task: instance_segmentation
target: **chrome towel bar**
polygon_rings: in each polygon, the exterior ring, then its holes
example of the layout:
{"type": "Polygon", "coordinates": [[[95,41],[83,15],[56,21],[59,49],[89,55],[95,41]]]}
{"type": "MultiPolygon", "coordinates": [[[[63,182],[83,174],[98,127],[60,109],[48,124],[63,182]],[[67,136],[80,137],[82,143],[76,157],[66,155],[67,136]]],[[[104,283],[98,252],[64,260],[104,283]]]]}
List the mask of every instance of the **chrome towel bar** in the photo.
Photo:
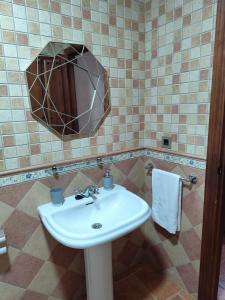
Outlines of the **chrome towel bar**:
{"type": "MultiPolygon", "coordinates": [[[[190,175],[186,177],[181,177],[181,180],[187,183],[196,184],[197,182],[197,176],[193,175],[190,175]]],[[[147,174],[150,175],[151,175],[151,173],[153,169],[154,168],[156,167],[152,164],[154,163],[148,163],[145,167],[146,170],[147,168],[147,174]]]]}

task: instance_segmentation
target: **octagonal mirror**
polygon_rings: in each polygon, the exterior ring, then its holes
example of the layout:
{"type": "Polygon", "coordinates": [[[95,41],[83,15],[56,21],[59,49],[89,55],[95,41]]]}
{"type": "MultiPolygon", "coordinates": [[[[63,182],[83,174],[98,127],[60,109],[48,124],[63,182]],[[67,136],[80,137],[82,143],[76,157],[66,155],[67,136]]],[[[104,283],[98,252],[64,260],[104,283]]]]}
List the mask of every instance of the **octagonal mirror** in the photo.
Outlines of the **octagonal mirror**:
{"type": "Polygon", "coordinates": [[[27,69],[26,74],[32,112],[33,117],[46,126],[63,139],[74,137],[81,137],[90,136],[94,134],[102,123],[110,110],[110,105],[108,79],[107,72],[86,46],[82,45],[53,42],[49,42],[27,69]]]}

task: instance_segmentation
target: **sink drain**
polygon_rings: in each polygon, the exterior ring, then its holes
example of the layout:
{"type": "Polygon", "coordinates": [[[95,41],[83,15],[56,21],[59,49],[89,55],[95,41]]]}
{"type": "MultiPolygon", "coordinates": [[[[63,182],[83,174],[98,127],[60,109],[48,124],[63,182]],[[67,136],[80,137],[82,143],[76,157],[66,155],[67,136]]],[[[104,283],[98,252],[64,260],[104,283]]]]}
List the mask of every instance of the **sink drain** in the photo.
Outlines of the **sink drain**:
{"type": "Polygon", "coordinates": [[[101,223],[94,223],[93,225],[92,223],[92,228],[95,229],[99,229],[103,226],[102,225],[101,223]]]}

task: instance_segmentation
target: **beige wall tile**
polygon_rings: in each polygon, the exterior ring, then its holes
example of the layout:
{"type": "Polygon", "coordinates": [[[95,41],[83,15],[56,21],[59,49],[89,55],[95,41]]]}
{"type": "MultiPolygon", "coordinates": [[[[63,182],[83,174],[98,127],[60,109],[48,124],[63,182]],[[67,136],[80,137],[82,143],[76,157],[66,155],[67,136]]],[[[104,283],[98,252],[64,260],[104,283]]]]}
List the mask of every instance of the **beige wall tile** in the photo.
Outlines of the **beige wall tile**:
{"type": "Polygon", "coordinates": [[[65,190],[64,194],[68,196],[74,194],[75,190],[82,189],[83,189],[88,185],[94,184],[93,183],[93,181],[91,180],[85,175],[81,172],[78,172],[75,176],[71,182],[67,187],[65,190]]]}
{"type": "Polygon", "coordinates": [[[10,206],[6,204],[5,203],[0,201],[0,224],[3,224],[11,214],[12,213],[14,209],[10,206]]]}
{"type": "Polygon", "coordinates": [[[128,176],[128,177],[137,187],[141,188],[143,185],[144,177],[143,166],[144,168],[143,161],[141,160],[137,160],[136,164],[134,166],[128,176]]]}
{"type": "MultiPolygon", "coordinates": [[[[6,160],[2,164],[1,169],[21,168],[26,160],[26,166],[37,165],[92,155],[139,146],[139,116],[135,116],[126,119],[127,112],[122,110],[126,107],[132,107],[140,104],[144,105],[144,97],[141,101],[141,94],[144,95],[144,79],[139,79],[139,75],[144,78],[144,2],[137,3],[133,0],[131,2],[133,14],[128,13],[125,21],[125,9],[118,4],[92,2],[88,6],[79,0],[71,4],[55,1],[56,2],[30,0],[13,3],[1,2],[1,27],[3,31],[3,45],[0,52],[3,56],[0,60],[0,65],[7,70],[8,81],[0,87],[1,95],[12,95],[12,104],[6,108],[0,108],[1,127],[14,121],[21,122],[25,125],[24,133],[28,132],[27,120],[36,123],[36,129],[32,131],[26,144],[36,144],[60,140],[33,119],[29,113],[30,107],[25,84],[25,78],[18,71],[23,72],[32,60],[46,43],[55,38],[58,42],[69,41],[80,43],[85,42],[92,50],[105,67],[109,69],[110,79],[116,80],[120,83],[110,91],[113,107],[121,109],[118,116],[119,125],[117,134],[112,134],[111,126],[111,114],[106,118],[105,123],[109,129],[97,135],[96,144],[90,148],[90,138],[86,146],[81,143],[80,147],[65,149],[60,152],[51,154],[52,149],[48,148],[29,157],[30,153],[24,153],[24,159],[16,158],[11,156],[11,161],[7,157],[2,158],[6,160]],[[18,103],[13,99],[23,96],[23,103],[18,103]],[[21,108],[25,109],[26,117],[16,110],[21,108]],[[132,60],[134,68],[134,78],[132,78],[132,60]],[[10,107],[14,110],[10,120],[10,107]],[[126,68],[125,60],[130,61],[126,68]],[[22,89],[18,83],[23,84],[22,89]],[[129,88],[134,87],[134,92],[129,88]],[[120,39],[116,39],[117,33],[120,39]],[[126,94],[130,98],[126,100],[126,94]],[[130,124],[129,131],[126,129],[130,124]]],[[[19,133],[18,126],[14,126],[15,141],[19,133]]]]}
{"type": "MultiPolygon", "coordinates": [[[[145,116],[150,122],[151,134],[148,134],[149,129],[145,126],[146,133],[143,144],[147,146],[160,147],[161,135],[174,136],[175,133],[180,143],[172,142],[172,150],[195,155],[202,157],[206,156],[207,141],[199,146],[199,139],[196,132],[193,133],[193,138],[191,139],[183,132],[175,130],[175,124],[181,122],[189,128],[192,124],[205,126],[206,129],[208,122],[208,112],[204,115],[198,115],[197,105],[202,93],[205,93],[206,97],[203,102],[208,104],[210,98],[211,80],[204,79],[203,68],[208,68],[210,73],[212,69],[212,61],[210,55],[212,52],[212,46],[214,42],[215,24],[215,17],[212,13],[216,6],[216,1],[213,5],[206,8],[203,2],[199,1],[197,6],[195,1],[190,1],[181,6],[180,11],[175,7],[172,1],[169,6],[165,6],[165,14],[167,17],[162,26],[162,15],[160,15],[156,2],[152,1],[152,7],[155,3],[156,8],[150,8],[150,1],[146,0],[146,23],[150,26],[146,26],[146,38],[145,42],[146,58],[146,73],[149,75],[145,83],[145,87],[150,89],[145,98],[145,110],[149,115],[145,116]],[[149,103],[154,101],[154,97],[164,95],[177,97],[178,115],[182,118],[177,122],[173,119],[165,121],[165,115],[162,117],[155,118],[156,111],[151,112],[149,103]],[[174,11],[176,22],[169,22],[169,14],[174,11]],[[173,81],[168,81],[166,77],[166,72],[173,77],[173,81]],[[154,78],[151,86],[149,83],[151,74],[154,78]],[[180,74],[180,81],[175,79],[178,74],[180,74]],[[151,31],[154,27],[154,38],[151,31]],[[165,71],[163,60],[167,66],[165,71]],[[159,134],[154,134],[156,130],[159,134]]],[[[165,103],[160,103],[159,97],[156,103],[157,112],[163,114],[166,110],[165,103]]],[[[207,138],[207,132],[201,134],[203,138],[207,138]]]]}
{"type": "Polygon", "coordinates": [[[39,219],[37,208],[40,205],[46,203],[50,201],[50,189],[46,186],[37,181],[23,198],[19,203],[17,207],[20,210],[30,215],[39,219]]]}

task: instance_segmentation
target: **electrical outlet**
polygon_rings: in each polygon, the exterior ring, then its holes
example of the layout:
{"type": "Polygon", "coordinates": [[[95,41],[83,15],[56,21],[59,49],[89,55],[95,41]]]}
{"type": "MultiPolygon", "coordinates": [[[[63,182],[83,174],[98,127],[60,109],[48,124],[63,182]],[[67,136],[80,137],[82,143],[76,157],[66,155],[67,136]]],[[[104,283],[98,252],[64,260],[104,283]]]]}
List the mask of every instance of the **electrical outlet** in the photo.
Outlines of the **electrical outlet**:
{"type": "Polygon", "coordinates": [[[162,139],[161,145],[164,149],[165,148],[171,149],[171,137],[163,136],[162,139]]]}

